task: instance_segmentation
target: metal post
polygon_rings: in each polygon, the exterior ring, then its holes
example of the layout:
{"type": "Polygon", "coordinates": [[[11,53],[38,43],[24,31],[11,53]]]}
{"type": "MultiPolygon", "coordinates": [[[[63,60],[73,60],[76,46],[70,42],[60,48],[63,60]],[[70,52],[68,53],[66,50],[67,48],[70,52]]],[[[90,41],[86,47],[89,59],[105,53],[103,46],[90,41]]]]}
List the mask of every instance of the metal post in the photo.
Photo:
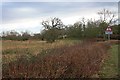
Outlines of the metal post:
{"type": "Polygon", "coordinates": [[[108,34],[108,40],[110,40],[110,34],[108,34]]]}

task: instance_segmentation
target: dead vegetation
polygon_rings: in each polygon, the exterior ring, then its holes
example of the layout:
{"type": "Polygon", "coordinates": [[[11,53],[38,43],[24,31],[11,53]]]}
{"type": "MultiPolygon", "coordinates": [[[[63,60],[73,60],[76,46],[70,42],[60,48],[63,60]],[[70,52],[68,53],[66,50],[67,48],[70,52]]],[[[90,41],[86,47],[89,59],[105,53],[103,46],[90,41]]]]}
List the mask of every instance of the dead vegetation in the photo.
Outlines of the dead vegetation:
{"type": "Polygon", "coordinates": [[[85,78],[91,77],[94,75],[98,74],[99,71],[102,63],[103,63],[104,59],[107,54],[107,51],[110,47],[111,46],[105,43],[87,42],[86,41],[81,43],[74,45],[61,47],[52,49],[42,50],[42,52],[36,56],[30,55],[32,56],[28,56],[30,57],[24,55],[19,57],[18,57],[16,61],[13,61],[9,63],[4,63],[3,66],[3,78],[22,78],[20,77],[29,78],[85,78]]]}

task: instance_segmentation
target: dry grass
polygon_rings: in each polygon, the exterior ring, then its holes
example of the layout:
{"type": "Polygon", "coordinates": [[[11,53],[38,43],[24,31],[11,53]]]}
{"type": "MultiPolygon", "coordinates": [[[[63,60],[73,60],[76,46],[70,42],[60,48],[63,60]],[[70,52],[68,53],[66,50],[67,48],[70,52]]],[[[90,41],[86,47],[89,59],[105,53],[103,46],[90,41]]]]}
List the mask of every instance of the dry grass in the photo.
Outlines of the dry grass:
{"type": "MultiPolygon", "coordinates": [[[[20,78],[18,77],[31,78],[81,78],[86,77],[84,78],[91,77],[99,72],[101,65],[102,64],[104,59],[107,54],[107,50],[111,47],[107,44],[109,43],[104,43],[86,42],[82,42],[82,43],[74,45],[69,46],[65,46],[57,47],[52,49],[42,50],[42,52],[38,54],[36,55],[38,56],[33,56],[29,57],[24,55],[20,57],[15,61],[9,63],[4,63],[3,66],[4,66],[3,73],[3,77],[20,78]]],[[[52,45],[54,45],[53,43],[52,45]]]]}
{"type": "Polygon", "coordinates": [[[74,43],[76,41],[64,41],[66,40],[56,41],[57,42],[50,44],[52,43],[47,43],[44,41],[12,41],[8,40],[6,41],[2,41],[2,49],[3,51],[7,49],[11,49],[22,48],[37,48],[35,49],[39,48],[37,49],[44,48],[42,49],[48,48],[52,48],[64,45],[68,45],[69,44],[70,45],[74,43]]]}
{"type": "Polygon", "coordinates": [[[75,44],[77,42],[81,42],[77,40],[67,40],[55,41],[57,42],[50,44],[52,43],[47,43],[44,41],[15,41],[5,40],[7,41],[2,41],[2,52],[3,56],[2,54],[3,62],[7,62],[7,63],[17,59],[17,57],[20,57],[22,55],[36,55],[42,51],[42,50],[51,49],[67,45],[67,46],[75,44]]]}

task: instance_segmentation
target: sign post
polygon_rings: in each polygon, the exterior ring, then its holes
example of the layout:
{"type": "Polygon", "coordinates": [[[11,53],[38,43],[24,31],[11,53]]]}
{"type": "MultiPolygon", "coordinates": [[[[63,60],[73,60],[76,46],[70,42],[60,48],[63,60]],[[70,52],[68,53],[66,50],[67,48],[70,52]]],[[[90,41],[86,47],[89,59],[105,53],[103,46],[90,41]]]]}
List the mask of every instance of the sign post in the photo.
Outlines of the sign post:
{"type": "Polygon", "coordinates": [[[105,34],[109,35],[108,36],[108,40],[110,40],[110,34],[113,34],[112,29],[110,26],[108,26],[105,32],[105,34]]]}
{"type": "Polygon", "coordinates": [[[110,40],[110,34],[108,34],[108,40],[110,40]]]}

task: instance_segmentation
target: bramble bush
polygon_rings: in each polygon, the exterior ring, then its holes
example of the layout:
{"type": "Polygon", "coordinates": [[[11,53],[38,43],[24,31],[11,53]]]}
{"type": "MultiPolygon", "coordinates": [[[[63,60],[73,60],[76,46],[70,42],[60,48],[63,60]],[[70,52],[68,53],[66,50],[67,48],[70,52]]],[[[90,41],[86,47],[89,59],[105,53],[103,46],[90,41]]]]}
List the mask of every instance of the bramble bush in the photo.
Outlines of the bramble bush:
{"type": "Polygon", "coordinates": [[[84,42],[75,45],[69,46],[65,46],[60,48],[56,48],[47,50],[43,50],[41,53],[36,56],[33,56],[28,59],[27,57],[23,56],[20,57],[15,61],[5,64],[3,64],[2,75],[3,73],[3,78],[22,78],[20,77],[27,78],[89,78],[93,76],[94,74],[98,74],[99,71],[104,59],[107,54],[107,50],[111,47],[110,46],[104,43],[100,42],[88,42],[84,41],[84,42]]]}

